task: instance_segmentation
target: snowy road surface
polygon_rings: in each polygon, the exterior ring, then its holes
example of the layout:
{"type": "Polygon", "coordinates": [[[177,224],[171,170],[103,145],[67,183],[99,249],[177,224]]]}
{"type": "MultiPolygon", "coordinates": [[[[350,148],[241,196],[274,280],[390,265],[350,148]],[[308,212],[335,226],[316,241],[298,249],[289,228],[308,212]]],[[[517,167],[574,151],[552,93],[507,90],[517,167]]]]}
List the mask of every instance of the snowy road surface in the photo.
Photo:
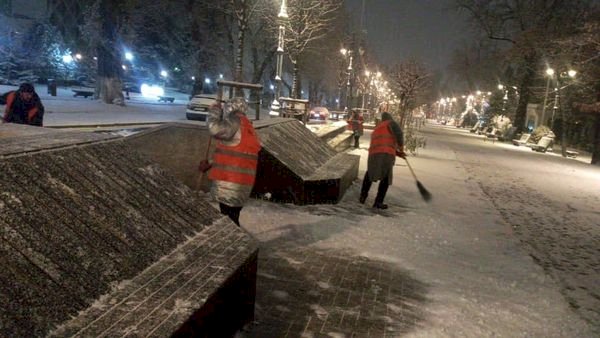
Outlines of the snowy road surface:
{"type": "MultiPolygon", "coordinates": [[[[376,190],[374,186],[365,206],[358,203],[360,181],[355,182],[338,205],[293,206],[255,200],[242,211],[241,224],[261,242],[255,323],[239,335],[253,337],[271,336],[392,337],[400,336],[419,337],[590,337],[599,335],[599,260],[600,216],[598,212],[600,169],[583,163],[508,145],[485,143],[479,137],[451,128],[426,126],[427,148],[408,158],[421,182],[432,192],[434,199],[429,205],[422,201],[405,163],[398,161],[386,202],[391,206],[386,212],[370,209],[376,190]]],[[[361,149],[350,151],[361,156],[360,179],[366,167],[369,131],[361,140],[361,149]]]]}

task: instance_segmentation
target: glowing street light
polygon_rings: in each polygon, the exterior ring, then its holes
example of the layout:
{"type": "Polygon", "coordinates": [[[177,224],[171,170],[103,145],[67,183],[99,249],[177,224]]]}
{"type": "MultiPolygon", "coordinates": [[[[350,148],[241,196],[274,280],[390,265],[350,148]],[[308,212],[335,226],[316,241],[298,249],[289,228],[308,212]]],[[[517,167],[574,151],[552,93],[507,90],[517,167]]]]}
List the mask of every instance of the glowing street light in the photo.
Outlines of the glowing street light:
{"type": "Polygon", "coordinates": [[[570,69],[572,70],[568,70],[568,72],[567,72],[569,76],[569,77],[573,78],[577,75],[577,71],[570,69]]]}
{"type": "Polygon", "coordinates": [[[69,54],[66,54],[62,56],[62,59],[64,63],[69,64],[73,62],[74,61],[73,57],[69,54]]]}
{"type": "Polygon", "coordinates": [[[75,54],[75,58],[79,60],[83,59],[82,58],[82,55],[80,53],[76,53],[78,54],[75,54]]]}
{"type": "Polygon", "coordinates": [[[125,59],[129,61],[132,61],[134,57],[132,53],[130,52],[125,52],[125,59]]]}
{"type": "Polygon", "coordinates": [[[166,70],[162,70],[160,73],[161,76],[165,78],[169,77],[168,76],[168,72],[166,70]]]}
{"type": "Polygon", "coordinates": [[[205,78],[204,82],[207,84],[210,84],[211,82],[212,81],[208,78],[205,78]]]}
{"type": "Polygon", "coordinates": [[[546,70],[546,74],[551,77],[554,76],[555,72],[554,69],[550,68],[547,68],[546,70]]]}

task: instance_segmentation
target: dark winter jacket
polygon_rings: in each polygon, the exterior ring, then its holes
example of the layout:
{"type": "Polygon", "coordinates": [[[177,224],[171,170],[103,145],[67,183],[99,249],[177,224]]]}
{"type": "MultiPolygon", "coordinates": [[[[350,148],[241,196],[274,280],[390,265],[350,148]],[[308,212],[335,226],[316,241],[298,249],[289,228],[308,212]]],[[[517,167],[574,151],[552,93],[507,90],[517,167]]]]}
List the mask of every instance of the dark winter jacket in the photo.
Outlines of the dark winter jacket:
{"type": "Polygon", "coordinates": [[[25,124],[37,126],[43,126],[43,122],[44,108],[38,95],[34,92],[30,101],[25,101],[21,98],[20,91],[18,90],[7,93],[9,94],[6,97],[6,105],[3,117],[3,121],[9,123],[25,124]]]}
{"type": "MultiPolygon", "coordinates": [[[[388,177],[389,184],[391,185],[393,180],[393,167],[395,163],[395,155],[384,153],[375,153],[369,154],[368,161],[368,173],[371,181],[378,181],[388,177]]],[[[384,112],[382,115],[382,121],[391,121],[387,126],[388,133],[395,139],[397,149],[402,150],[403,148],[403,133],[399,125],[394,121],[389,113],[384,112]]]]}

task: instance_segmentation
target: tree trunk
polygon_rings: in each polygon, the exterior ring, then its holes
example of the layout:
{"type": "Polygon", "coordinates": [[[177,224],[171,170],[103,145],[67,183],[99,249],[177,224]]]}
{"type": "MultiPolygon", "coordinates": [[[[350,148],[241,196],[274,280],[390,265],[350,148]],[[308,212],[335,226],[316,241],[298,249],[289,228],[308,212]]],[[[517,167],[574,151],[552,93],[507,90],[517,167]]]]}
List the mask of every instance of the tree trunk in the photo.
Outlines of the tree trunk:
{"type": "Polygon", "coordinates": [[[524,75],[520,84],[520,94],[515,114],[515,121],[513,126],[516,128],[516,133],[522,133],[525,129],[525,125],[527,113],[527,108],[529,101],[530,95],[530,91],[529,86],[533,77],[531,76],[531,72],[527,71],[524,75]]]}
{"type": "Polygon", "coordinates": [[[600,166],[600,114],[595,116],[595,120],[594,127],[595,125],[593,136],[593,146],[591,164],[600,166]]]}
{"type": "Polygon", "coordinates": [[[245,38],[246,28],[242,25],[240,25],[238,33],[238,39],[237,43],[238,43],[236,54],[236,58],[235,71],[234,80],[239,82],[243,82],[243,68],[244,50],[245,38]]]}
{"type": "Polygon", "coordinates": [[[203,91],[204,80],[203,82],[200,75],[196,75],[195,78],[192,90],[192,96],[195,95],[201,94],[203,91]]]}
{"type": "Polygon", "coordinates": [[[101,0],[99,9],[102,20],[101,29],[103,40],[97,47],[98,57],[97,90],[97,95],[104,103],[124,105],[124,98],[122,90],[120,54],[119,49],[116,45],[117,33],[117,25],[119,13],[117,0],[101,0]]]}
{"type": "Polygon", "coordinates": [[[295,99],[299,99],[299,81],[298,77],[299,75],[299,71],[298,62],[296,61],[297,62],[293,62],[293,77],[292,90],[291,97],[295,99]]]}

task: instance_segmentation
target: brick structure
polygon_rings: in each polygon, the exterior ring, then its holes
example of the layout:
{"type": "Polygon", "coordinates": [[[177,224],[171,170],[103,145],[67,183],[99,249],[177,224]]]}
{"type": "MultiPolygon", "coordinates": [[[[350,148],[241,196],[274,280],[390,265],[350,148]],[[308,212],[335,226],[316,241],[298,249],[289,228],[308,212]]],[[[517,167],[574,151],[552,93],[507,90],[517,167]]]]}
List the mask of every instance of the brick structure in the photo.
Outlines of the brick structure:
{"type": "Polygon", "coordinates": [[[55,131],[42,128],[6,124],[0,126],[0,259],[0,336],[12,337],[51,336],[182,336],[209,336],[231,334],[253,319],[258,246],[246,233],[224,217],[203,198],[173,178],[160,167],[135,151],[121,138],[98,134],[55,131]]]}
{"type": "MultiPolygon", "coordinates": [[[[257,178],[253,192],[256,197],[270,196],[272,201],[302,204],[337,203],[358,175],[359,156],[336,152],[324,139],[316,135],[295,119],[274,118],[268,120],[254,121],[254,126],[260,138],[262,149],[259,155],[257,178]]],[[[197,165],[204,156],[209,137],[206,127],[193,123],[171,123],[141,133],[128,138],[127,142],[134,148],[158,163],[185,184],[194,189],[209,190],[210,182],[198,174],[197,165]]],[[[330,136],[324,135],[325,140],[330,136]]]]}

